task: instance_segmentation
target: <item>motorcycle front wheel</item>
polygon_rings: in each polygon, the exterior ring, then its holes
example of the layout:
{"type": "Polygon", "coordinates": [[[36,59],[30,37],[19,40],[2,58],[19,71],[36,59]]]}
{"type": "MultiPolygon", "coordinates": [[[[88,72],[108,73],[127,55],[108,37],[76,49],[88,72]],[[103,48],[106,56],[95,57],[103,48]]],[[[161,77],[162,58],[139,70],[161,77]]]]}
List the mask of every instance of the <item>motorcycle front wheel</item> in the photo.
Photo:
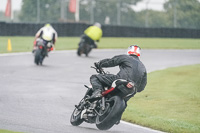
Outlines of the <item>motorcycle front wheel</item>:
{"type": "Polygon", "coordinates": [[[84,98],[80,101],[80,102],[78,106],[76,106],[72,114],[70,119],[70,123],[74,126],[78,126],[78,125],[82,124],[83,120],[82,118],[81,120],[81,114],[83,110],[81,106],[83,106],[84,98]]]}
{"type": "Polygon", "coordinates": [[[106,105],[105,109],[104,110],[100,109],[99,111],[99,115],[97,115],[96,122],[96,127],[101,130],[107,130],[111,128],[114,124],[121,119],[121,116],[124,111],[126,107],[125,102],[123,99],[118,96],[114,96],[112,97],[107,101],[105,105],[106,105]]]}
{"type": "Polygon", "coordinates": [[[76,108],[75,108],[71,116],[70,122],[73,126],[77,126],[81,124],[82,124],[83,120],[82,118],[81,120],[81,114],[82,110],[80,110],[76,108]]]}
{"type": "Polygon", "coordinates": [[[78,46],[77,53],[78,56],[82,56],[80,55],[83,54],[84,50],[84,46],[83,48],[84,44],[83,42],[80,42],[78,46]]]}

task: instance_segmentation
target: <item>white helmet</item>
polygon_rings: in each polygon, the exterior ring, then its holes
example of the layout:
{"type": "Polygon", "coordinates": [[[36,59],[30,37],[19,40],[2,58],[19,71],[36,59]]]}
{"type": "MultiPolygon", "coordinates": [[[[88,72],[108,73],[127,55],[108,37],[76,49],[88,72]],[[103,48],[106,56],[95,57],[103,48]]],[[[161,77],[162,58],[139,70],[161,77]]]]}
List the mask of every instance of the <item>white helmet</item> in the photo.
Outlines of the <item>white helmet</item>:
{"type": "Polygon", "coordinates": [[[97,26],[97,27],[101,28],[101,24],[97,22],[95,22],[93,26],[97,26]]]}
{"type": "Polygon", "coordinates": [[[140,56],[141,54],[141,48],[139,46],[135,45],[131,45],[128,49],[127,51],[127,55],[133,55],[140,56]]]}

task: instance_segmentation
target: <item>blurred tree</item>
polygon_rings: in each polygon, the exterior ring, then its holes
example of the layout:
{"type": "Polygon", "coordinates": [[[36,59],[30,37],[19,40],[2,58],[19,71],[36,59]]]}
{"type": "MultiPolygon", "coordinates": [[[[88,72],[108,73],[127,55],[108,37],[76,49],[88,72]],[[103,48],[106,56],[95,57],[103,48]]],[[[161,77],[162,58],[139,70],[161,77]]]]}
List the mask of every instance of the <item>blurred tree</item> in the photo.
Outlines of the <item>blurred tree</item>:
{"type": "Polygon", "coordinates": [[[85,22],[92,23],[94,23],[94,21],[104,24],[106,19],[110,19],[108,23],[114,25],[133,25],[135,13],[131,7],[131,5],[133,5],[142,0],[101,0],[80,0],[80,5],[81,3],[80,10],[80,19],[85,22]]]}
{"type": "MultiPolygon", "coordinates": [[[[164,7],[165,11],[144,10],[139,12],[135,12],[132,7],[132,6],[143,0],[84,0],[80,0],[80,22],[90,23],[91,24],[95,22],[99,22],[102,24],[121,25],[128,26],[145,27],[145,17],[148,11],[148,27],[168,27],[189,28],[200,28],[200,4],[199,0],[169,0],[165,2],[164,7]]],[[[75,22],[74,18],[74,14],[68,11],[68,4],[69,0],[23,0],[23,4],[21,12],[19,16],[19,20],[23,22],[37,22],[37,2],[40,1],[40,22],[75,22]],[[65,1],[65,5],[62,6],[65,8],[65,14],[66,18],[60,19],[61,14],[60,9],[62,1],[65,1]]]]}
{"type": "Polygon", "coordinates": [[[200,2],[197,0],[168,0],[164,5],[164,7],[166,11],[169,15],[169,19],[171,24],[170,25],[175,27],[182,28],[200,28],[200,2]]]}
{"type": "Polygon", "coordinates": [[[110,24],[115,25],[124,25],[133,26],[136,18],[135,17],[135,13],[133,9],[132,10],[131,5],[133,5],[142,0],[109,0],[109,2],[105,0],[103,1],[96,0],[96,6],[94,11],[95,13],[95,17],[94,17],[96,21],[103,23],[105,22],[105,18],[108,17],[110,20],[110,24]]]}
{"type": "Polygon", "coordinates": [[[148,10],[145,10],[141,11],[136,14],[137,20],[136,26],[139,27],[145,27],[145,20],[146,14],[148,11],[148,27],[170,27],[170,24],[168,19],[168,15],[167,13],[162,11],[148,10]]]}
{"type": "Polygon", "coordinates": [[[13,11],[14,15],[14,16],[13,20],[9,19],[11,18],[5,17],[5,12],[1,11],[0,12],[0,21],[11,22],[20,22],[18,17],[20,12],[21,11],[13,11]]]}
{"type": "MultiPolygon", "coordinates": [[[[120,22],[132,25],[133,22],[134,12],[130,6],[142,0],[108,0],[110,1],[104,0],[79,0],[80,2],[80,22],[93,23],[97,21],[103,24],[105,20],[106,17],[110,19],[110,24],[119,24],[120,22]],[[125,15],[128,19],[124,18],[125,15]]],[[[23,3],[21,12],[19,16],[20,20],[23,22],[37,22],[38,13],[37,10],[37,2],[39,1],[40,14],[39,19],[40,17],[40,22],[59,22],[60,20],[60,12],[61,0],[23,0],[23,3]]],[[[67,8],[68,8],[68,4],[65,5],[67,17],[66,21],[70,22],[74,22],[74,14],[69,12],[67,8]]],[[[66,0],[67,3],[70,0],[66,0]]]]}
{"type": "Polygon", "coordinates": [[[4,21],[8,22],[11,21],[10,18],[5,17],[5,13],[1,11],[0,12],[0,21],[4,21]]]}
{"type": "MultiPolygon", "coordinates": [[[[55,0],[39,0],[40,4],[39,3],[40,12],[39,16],[40,20],[40,22],[57,22],[59,20],[60,16],[60,4],[59,2],[55,2],[55,0]]],[[[37,0],[23,0],[23,3],[20,15],[19,16],[20,20],[23,22],[37,22],[37,0]]]]}
{"type": "Polygon", "coordinates": [[[38,1],[31,1],[23,0],[23,3],[20,15],[19,16],[20,19],[23,23],[24,21],[27,22],[25,21],[32,22],[36,22],[37,14],[37,4],[36,2],[38,1]]]}

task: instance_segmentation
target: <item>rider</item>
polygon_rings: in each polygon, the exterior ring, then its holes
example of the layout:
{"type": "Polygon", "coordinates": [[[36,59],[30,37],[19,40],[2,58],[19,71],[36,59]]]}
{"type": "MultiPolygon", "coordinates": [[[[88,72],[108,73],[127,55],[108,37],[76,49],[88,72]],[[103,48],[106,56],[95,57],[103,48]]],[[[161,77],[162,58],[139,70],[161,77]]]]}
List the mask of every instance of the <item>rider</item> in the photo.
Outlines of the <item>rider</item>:
{"type": "MultiPolygon", "coordinates": [[[[97,48],[97,46],[95,42],[95,41],[98,42],[99,42],[102,36],[102,33],[101,24],[97,22],[92,26],[88,27],[84,32],[84,33],[81,38],[81,41],[85,41],[84,40],[90,44],[92,48],[97,48]]],[[[79,44],[80,46],[80,43],[79,44]]]]}
{"type": "Polygon", "coordinates": [[[110,87],[113,82],[114,81],[118,79],[123,79],[129,81],[124,85],[128,88],[135,88],[135,93],[134,93],[128,98],[124,100],[128,101],[136,92],[140,92],[143,91],[147,83],[147,76],[146,69],[142,62],[141,62],[139,58],[141,49],[139,46],[135,45],[131,45],[128,49],[127,51],[127,55],[122,55],[114,56],[113,58],[109,59],[104,59],[94,64],[98,68],[119,66],[120,70],[117,74],[118,75],[108,74],[102,75],[104,74],[93,75],[90,77],[90,81],[92,85],[93,91],[94,91],[92,97],[95,97],[102,93],[103,87],[110,87]],[[129,83],[134,83],[134,85],[129,83]]]}
{"type": "Polygon", "coordinates": [[[48,51],[52,51],[54,49],[55,43],[57,39],[58,36],[57,33],[53,27],[48,23],[43,26],[45,27],[43,27],[36,33],[34,42],[33,51],[33,52],[35,51],[37,47],[36,48],[38,41],[39,43],[40,38],[41,39],[45,42],[43,43],[46,43],[49,49],[48,50],[48,51]]]}

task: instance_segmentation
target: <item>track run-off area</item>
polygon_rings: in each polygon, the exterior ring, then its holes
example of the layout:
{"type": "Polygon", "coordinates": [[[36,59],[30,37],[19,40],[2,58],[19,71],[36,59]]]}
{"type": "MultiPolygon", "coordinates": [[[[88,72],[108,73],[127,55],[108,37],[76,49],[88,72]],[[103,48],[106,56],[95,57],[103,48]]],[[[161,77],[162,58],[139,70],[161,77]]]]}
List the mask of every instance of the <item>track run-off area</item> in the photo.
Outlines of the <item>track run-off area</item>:
{"type": "MultiPolygon", "coordinates": [[[[45,58],[42,66],[38,66],[34,64],[34,55],[30,52],[26,53],[22,53],[0,54],[0,125],[0,129],[31,133],[102,133],[108,132],[111,133],[156,133],[161,132],[155,130],[127,123],[122,121],[119,125],[115,125],[108,131],[99,131],[94,124],[84,123],[77,127],[72,126],[70,123],[70,116],[74,109],[74,105],[78,103],[84,95],[86,89],[83,84],[90,85],[89,79],[92,74],[96,74],[95,70],[90,68],[93,64],[95,62],[105,58],[110,58],[117,55],[126,53],[126,49],[117,49],[113,50],[109,49],[104,50],[96,49],[89,54],[89,58],[84,56],[78,57],[75,50],[63,51],[57,51],[49,53],[49,57],[45,58]]],[[[146,67],[148,72],[165,69],[165,68],[196,64],[200,64],[200,50],[150,50],[144,49],[140,58],[146,67]]],[[[104,69],[112,73],[117,73],[119,69],[118,67],[104,69]]]]}

